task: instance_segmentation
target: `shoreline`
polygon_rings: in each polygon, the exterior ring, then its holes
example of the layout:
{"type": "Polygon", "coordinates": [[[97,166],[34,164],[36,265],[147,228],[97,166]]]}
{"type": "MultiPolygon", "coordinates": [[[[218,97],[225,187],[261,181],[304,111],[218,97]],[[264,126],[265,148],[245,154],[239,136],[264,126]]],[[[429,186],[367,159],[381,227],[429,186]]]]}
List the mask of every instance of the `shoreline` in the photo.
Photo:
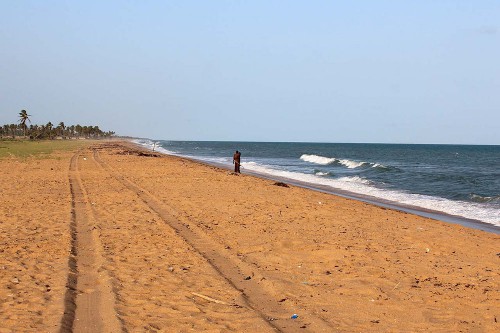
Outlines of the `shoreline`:
{"type": "Polygon", "coordinates": [[[288,178],[272,177],[267,177],[267,175],[251,172],[246,173],[249,174],[266,179],[278,181],[285,181],[290,184],[300,187],[312,190],[366,203],[379,207],[412,214],[447,223],[456,224],[467,227],[496,234],[500,234],[500,227],[489,223],[477,220],[469,219],[459,216],[451,215],[443,212],[430,210],[422,207],[406,205],[391,201],[338,189],[333,189],[332,187],[307,183],[293,180],[288,178]]]}
{"type": "MultiPolygon", "coordinates": [[[[422,207],[406,205],[396,202],[366,195],[356,193],[334,188],[330,186],[322,185],[299,181],[284,177],[274,176],[254,171],[243,170],[242,174],[252,175],[258,178],[285,182],[292,185],[308,189],[370,204],[380,207],[408,213],[447,223],[456,224],[466,227],[500,235],[500,226],[474,219],[470,219],[460,216],[448,214],[444,212],[427,209],[422,207]]],[[[173,157],[182,158],[199,163],[203,165],[208,165],[231,171],[233,167],[222,163],[210,162],[198,159],[155,151],[160,154],[173,157]]],[[[142,149],[153,151],[148,147],[135,142],[131,139],[126,141],[142,149]]]]}

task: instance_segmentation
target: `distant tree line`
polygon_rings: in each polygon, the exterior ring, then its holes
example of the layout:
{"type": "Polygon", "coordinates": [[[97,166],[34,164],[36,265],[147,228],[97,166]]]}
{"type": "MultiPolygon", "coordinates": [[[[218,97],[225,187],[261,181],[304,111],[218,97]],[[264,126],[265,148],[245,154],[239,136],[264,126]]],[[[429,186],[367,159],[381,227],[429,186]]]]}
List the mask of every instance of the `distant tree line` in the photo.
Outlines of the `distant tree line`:
{"type": "Polygon", "coordinates": [[[113,136],[116,133],[112,131],[102,131],[98,126],[78,125],[80,124],[67,126],[64,122],[60,122],[56,127],[50,122],[44,125],[40,125],[30,124],[28,127],[27,123],[31,123],[30,116],[24,109],[19,114],[19,119],[18,123],[6,124],[0,127],[0,137],[24,137],[36,140],[41,139],[49,139],[60,138],[64,139],[77,138],[105,138],[113,136]]]}

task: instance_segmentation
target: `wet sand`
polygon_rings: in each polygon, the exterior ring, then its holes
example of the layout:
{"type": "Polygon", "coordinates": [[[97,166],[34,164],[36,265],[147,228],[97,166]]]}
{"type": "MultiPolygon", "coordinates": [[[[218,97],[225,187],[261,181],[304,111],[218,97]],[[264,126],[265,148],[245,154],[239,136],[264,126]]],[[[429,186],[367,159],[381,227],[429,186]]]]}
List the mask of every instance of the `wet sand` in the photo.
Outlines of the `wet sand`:
{"type": "Polygon", "coordinates": [[[152,156],[129,143],[101,142],[79,152],[59,152],[43,159],[18,160],[14,158],[0,160],[0,332],[117,332],[368,332],[494,332],[500,329],[500,235],[445,223],[303,188],[275,186],[273,181],[246,175],[235,175],[226,170],[170,156],[152,156]]]}

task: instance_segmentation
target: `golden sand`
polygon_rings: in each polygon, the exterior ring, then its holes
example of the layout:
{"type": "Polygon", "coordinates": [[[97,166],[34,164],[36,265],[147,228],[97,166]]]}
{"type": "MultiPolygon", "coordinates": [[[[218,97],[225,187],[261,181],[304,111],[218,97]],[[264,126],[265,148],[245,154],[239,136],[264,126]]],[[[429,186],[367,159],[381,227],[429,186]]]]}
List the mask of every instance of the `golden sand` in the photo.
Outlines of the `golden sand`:
{"type": "Polygon", "coordinates": [[[122,331],[139,332],[497,332],[500,328],[500,236],[296,187],[273,186],[274,182],[247,175],[234,175],[229,171],[174,157],[146,155],[129,143],[103,142],[77,152],[55,152],[49,158],[20,160],[12,158],[0,159],[0,332],[122,331]]]}

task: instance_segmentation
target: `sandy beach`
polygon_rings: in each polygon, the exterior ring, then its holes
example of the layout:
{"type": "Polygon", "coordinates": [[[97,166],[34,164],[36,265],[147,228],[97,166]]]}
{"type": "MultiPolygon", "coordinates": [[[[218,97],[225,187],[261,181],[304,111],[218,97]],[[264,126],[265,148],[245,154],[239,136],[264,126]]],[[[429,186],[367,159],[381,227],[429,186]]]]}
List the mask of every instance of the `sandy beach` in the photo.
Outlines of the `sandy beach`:
{"type": "Polygon", "coordinates": [[[104,141],[90,143],[80,150],[54,152],[42,158],[0,158],[0,333],[9,332],[496,332],[500,330],[500,236],[302,188],[276,186],[274,182],[179,158],[144,151],[128,142],[104,141]]]}

